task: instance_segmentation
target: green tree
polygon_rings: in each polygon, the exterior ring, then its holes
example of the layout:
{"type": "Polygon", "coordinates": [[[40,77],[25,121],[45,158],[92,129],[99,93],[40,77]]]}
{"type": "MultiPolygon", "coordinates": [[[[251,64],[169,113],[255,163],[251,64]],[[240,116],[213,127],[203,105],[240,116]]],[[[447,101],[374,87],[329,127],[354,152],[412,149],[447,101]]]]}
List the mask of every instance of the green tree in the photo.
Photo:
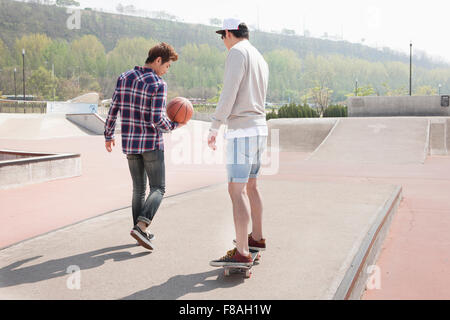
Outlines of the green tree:
{"type": "Polygon", "coordinates": [[[223,82],[223,76],[226,53],[206,44],[197,45],[193,44],[189,44],[181,48],[179,60],[173,64],[169,73],[165,76],[169,85],[174,89],[184,95],[205,98],[210,98],[218,95],[218,85],[223,82]]]}
{"type": "Polygon", "coordinates": [[[2,40],[1,38],[0,41],[0,69],[2,69],[10,65],[11,65],[11,57],[8,49],[2,40]]]}
{"type": "Polygon", "coordinates": [[[70,48],[70,44],[65,40],[53,40],[42,52],[44,60],[44,66],[50,71],[53,63],[55,75],[58,77],[70,78],[73,74],[74,58],[71,52],[70,48]]]}
{"type": "Polygon", "coordinates": [[[309,95],[315,104],[319,109],[320,115],[323,115],[324,112],[328,107],[331,102],[331,96],[333,92],[330,88],[321,86],[321,85],[318,81],[315,87],[309,89],[309,95]]]}
{"type": "Polygon", "coordinates": [[[108,71],[108,75],[113,76],[117,76],[122,73],[135,67],[144,65],[146,59],[151,48],[158,43],[157,40],[139,37],[137,38],[122,38],[118,40],[114,49],[107,54],[108,71]]]}
{"type": "Polygon", "coordinates": [[[68,100],[80,95],[80,89],[78,85],[75,80],[71,79],[59,79],[58,84],[57,82],[56,94],[59,100],[68,100]]]}
{"type": "Polygon", "coordinates": [[[275,50],[264,54],[264,57],[269,66],[270,73],[269,78],[269,91],[267,95],[268,100],[284,100],[286,101],[290,95],[292,100],[298,100],[301,89],[301,76],[302,62],[295,52],[291,50],[284,49],[282,50],[275,50]]]}
{"type": "Polygon", "coordinates": [[[35,70],[44,65],[45,63],[44,55],[43,54],[45,50],[52,42],[52,41],[47,35],[43,34],[30,34],[24,36],[21,38],[16,40],[14,48],[16,63],[18,65],[22,65],[22,49],[25,49],[25,63],[27,69],[35,70]]]}
{"type": "Polygon", "coordinates": [[[92,35],[86,35],[77,40],[74,40],[71,44],[71,52],[73,55],[74,70],[79,76],[82,72],[86,72],[93,76],[97,77],[101,77],[106,75],[106,68],[107,64],[106,59],[105,49],[103,45],[96,36],[92,35]]]}
{"type": "Polygon", "coordinates": [[[381,84],[384,88],[386,97],[387,96],[401,96],[406,95],[408,94],[408,90],[403,86],[399,88],[395,89],[391,88],[387,82],[385,82],[381,84]]]}
{"type": "MultiPolygon", "coordinates": [[[[357,96],[371,96],[375,94],[375,90],[372,85],[368,85],[366,86],[358,87],[357,90],[357,96]]],[[[355,96],[355,93],[353,92],[346,95],[348,97],[355,96]]]]}
{"type": "Polygon", "coordinates": [[[424,85],[416,89],[413,94],[415,96],[425,96],[436,95],[438,94],[438,90],[437,89],[433,87],[428,85],[424,85]]]}
{"type": "Polygon", "coordinates": [[[56,88],[57,83],[57,79],[52,77],[51,72],[41,66],[36,70],[33,71],[31,76],[28,82],[29,89],[31,93],[41,99],[47,99],[51,100],[53,97],[53,93],[56,88]]]}

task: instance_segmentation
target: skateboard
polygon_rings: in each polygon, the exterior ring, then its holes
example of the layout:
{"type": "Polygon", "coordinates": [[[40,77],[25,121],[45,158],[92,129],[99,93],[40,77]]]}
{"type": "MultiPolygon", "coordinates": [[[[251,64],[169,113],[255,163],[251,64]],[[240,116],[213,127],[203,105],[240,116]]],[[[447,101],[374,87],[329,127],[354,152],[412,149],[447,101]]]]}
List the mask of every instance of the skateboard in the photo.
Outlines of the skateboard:
{"type": "Polygon", "coordinates": [[[245,278],[250,278],[252,274],[251,270],[253,266],[259,264],[261,259],[261,252],[257,250],[252,250],[251,248],[250,253],[252,255],[253,265],[249,266],[250,267],[242,266],[238,266],[240,267],[234,266],[223,266],[224,270],[224,276],[230,276],[231,274],[242,273],[243,273],[245,278]]]}

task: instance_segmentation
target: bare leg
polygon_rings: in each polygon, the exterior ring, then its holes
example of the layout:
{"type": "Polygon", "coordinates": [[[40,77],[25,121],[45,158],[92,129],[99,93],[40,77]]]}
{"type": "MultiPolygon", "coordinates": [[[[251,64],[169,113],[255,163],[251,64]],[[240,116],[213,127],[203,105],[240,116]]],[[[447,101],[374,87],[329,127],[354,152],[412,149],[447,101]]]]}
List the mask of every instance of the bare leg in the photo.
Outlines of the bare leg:
{"type": "Polygon", "coordinates": [[[247,193],[249,200],[251,209],[252,229],[252,236],[254,240],[258,241],[263,238],[262,225],[262,220],[263,206],[262,202],[261,197],[257,188],[257,178],[250,178],[247,185],[247,193]]]}
{"type": "Polygon", "coordinates": [[[149,226],[145,223],[141,221],[140,220],[137,224],[140,229],[144,232],[146,232],[146,231],[148,227],[149,226]]]}
{"type": "Polygon", "coordinates": [[[249,255],[248,240],[248,225],[250,221],[250,216],[248,206],[246,202],[246,194],[245,189],[246,183],[229,183],[228,188],[229,194],[232,201],[233,209],[233,213],[236,235],[236,247],[241,255],[249,255]]]}

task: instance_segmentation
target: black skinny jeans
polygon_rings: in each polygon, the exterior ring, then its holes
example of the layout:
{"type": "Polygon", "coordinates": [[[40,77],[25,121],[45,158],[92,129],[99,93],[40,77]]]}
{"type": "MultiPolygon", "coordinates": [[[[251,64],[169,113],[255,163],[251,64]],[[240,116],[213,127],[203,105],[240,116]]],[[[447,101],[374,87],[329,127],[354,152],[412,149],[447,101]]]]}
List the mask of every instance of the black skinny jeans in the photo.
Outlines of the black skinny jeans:
{"type": "Polygon", "coordinates": [[[165,190],[165,175],[164,150],[154,150],[146,152],[142,154],[127,154],[127,158],[130,172],[133,183],[132,207],[133,221],[134,225],[141,221],[149,225],[153,219],[162,201],[165,190]],[[147,176],[149,177],[150,192],[149,196],[145,199],[147,176]]]}

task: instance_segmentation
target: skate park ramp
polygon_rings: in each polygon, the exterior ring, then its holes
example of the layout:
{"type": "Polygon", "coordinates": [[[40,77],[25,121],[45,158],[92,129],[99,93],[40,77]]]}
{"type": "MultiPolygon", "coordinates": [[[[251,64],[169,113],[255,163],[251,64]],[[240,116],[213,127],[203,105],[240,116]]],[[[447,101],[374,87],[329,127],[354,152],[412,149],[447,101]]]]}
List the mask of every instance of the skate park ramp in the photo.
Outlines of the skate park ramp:
{"type": "MultiPolygon", "coordinates": [[[[325,139],[338,121],[336,118],[324,118],[320,119],[316,118],[300,118],[298,119],[272,119],[267,122],[268,124],[269,133],[274,132],[272,133],[278,132],[278,146],[280,151],[301,152],[309,153],[314,151],[325,139]]],[[[269,134],[268,139],[268,145],[270,146],[274,144],[275,134],[269,134]]]]}
{"type": "Polygon", "coordinates": [[[66,119],[65,114],[0,114],[0,139],[28,139],[33,140],[59,138],[82,136],[86,136],[90,134],[88,130],[83,129],[66,119]]]}
{"type": "Polygon", "coordinates": [[[313,161],[323,161],[336,163],[341,162],[349,163],[372,164],[395,164],[424,163],[428,152],[429,138],[429,120],[426,118],[414,118],[343,118],[338,120],[333,128],[328,135],[313,153],[309,156],[308,160],[313,161]]]}
{"type": "MultiPolygon", "coordinates": [[[[0,139],[27,139],[34,140],[58,138],[79,137],[94,135],[103,135],[105,120],[97,114],[16,114],[6,114],[0,114],[0,139]]],[[[120,133],[120,123],[118,118],[116,125],[116,133],[120,133]]]]}
{"type": "MultiPolygon", "coordinates": [[[[95,113],[89,114],[66,114],[66,118],[80,127],[87,130],[93,134],[100,135],[104,134],[105,123],[105,119],[101,117],[95,113]]],[[[120,134],[121,131],[119,119],[117,117],[116,124],[115,134],[120,134]]]]}

